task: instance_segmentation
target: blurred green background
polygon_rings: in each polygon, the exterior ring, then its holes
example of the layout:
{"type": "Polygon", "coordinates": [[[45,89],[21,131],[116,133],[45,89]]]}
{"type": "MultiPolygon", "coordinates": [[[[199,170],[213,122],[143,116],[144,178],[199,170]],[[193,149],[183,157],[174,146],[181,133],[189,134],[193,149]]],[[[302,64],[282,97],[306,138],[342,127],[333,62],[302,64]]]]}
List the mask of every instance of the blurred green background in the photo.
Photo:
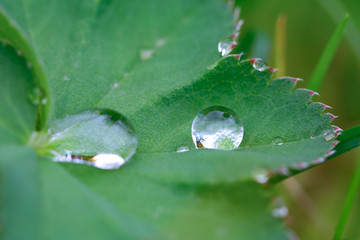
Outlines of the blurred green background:
{"type": "MultiPolygon", "coordinates": [[[[305,79],[296,86],[305,87],[327,42],[338,24],[347,12],[351,15],[345,30],[344,36],[327,73],[322,86],[319,92],[321,96],[315,99],[334,107],[329,111],[339,117],[332,122],[344,130],[360,124],[360,0],[306,0],[298,1],[276,0],[269,1],[261,0],[239,0],[235,3],[241,7],[241,17],[245,22],[241,30],[239,49],[245,52],[245,58],[262,57],[272,67],[276,67],[274,59],[277,53],[274,48],[277,18],[281,15],[286,16],[285,75],[305,79]]],[[[357,150],[353,150],[281,183],[280,189],[291,214],[285,221],[287,225],[291,227],[300,239],[332,239],[355,166],[357,150]]],[[[347,225],[344,238],[349,239],[360,239],[360,194],[357,193],[357,204],[353,207],[350,220],[347,225]]],[[[281,73],[284,74],[284,69],[280,69],[281,73]]]]}

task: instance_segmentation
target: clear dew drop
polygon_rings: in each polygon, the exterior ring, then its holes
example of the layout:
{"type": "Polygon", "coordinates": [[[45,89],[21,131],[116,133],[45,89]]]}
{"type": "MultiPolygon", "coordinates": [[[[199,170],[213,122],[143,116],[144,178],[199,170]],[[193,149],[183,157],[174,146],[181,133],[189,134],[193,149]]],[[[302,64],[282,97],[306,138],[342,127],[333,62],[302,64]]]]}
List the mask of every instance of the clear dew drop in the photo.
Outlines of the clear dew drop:
{"type": "Polygon", "coordinates": [[[333,129],[326,129],[323,133],[323,135],[326,141],[330,141],[335,139],[336,138],[336,134],[333,129]]]}
{"type": "Polygon", "coordinates": [[[181,153],[181,152],[185,152],[189,151],[189,147],[185,146],[182,146],[178,148],[176,152],[181,153]]]}
{"type": "Polygon", "coordinates": [[[268,67],[264,62],[263,60],[259,59],[255,59],[253,64],[252,64],[254,69],[258,71],[263,71],[267,69],[268,67]]]}
{"type": "Polygon", "coordinates": [[[265,170],[258,170],[253,173],[253,176],[256,181],[257,182],[261,184],[266,184],[268,182],[269,178],[268,172],[265,170]]]}
{"type": "Polygon", "coordinates": [[[233,50],[236,45],[236,43],[232,37],[227,37],[223,39],[218,43],[218,51],[222,54],[220,55],[225,56],[227,55],[233,50]]]}
{"type": "Polygon", "coordinates": [[[282,198],[278,197],[279,198],[275,198],[272,203],[273,208],[272,211],[272,216],[278,218],[283,218],[287,216],[289,212],[289,211],[282,198]]]}
{"type": "Polygon", "coordinates": [[[231,150],[238,148],[243,138],[244,130],[243,126],[238,116],[231,110],[225,107],[215,106],[206,109],[199,113],[195,118],[192,125],[192,138],[196,148],[231,150]]]}
{"type": "Polygon", "coordinates": [[[43,91],[39,88],[35,88],[33,89],[28,93],[28,97],[32,104],[37,105],[43,102],[44,96],[44,95],[43,91]]]}
{"type": "Polygon", "coordinates": [[[147,49],[145,50],[141,50],[140,53],[140,58],[143,62],[144,61],[149,59],[152,58],[153,55],[155,51],[152,49],[147,49]]]}
{"type": "Polygon", "coordinates": [[[54,161],[61,162],[70,162],[78,164],[88,165],[102,169],[117,169],[123,165],[135,153],[137,145],[137,139],[130,123],[121,115],[115,112],[108,110],[96,110],[94,111],[86,111],[79,114],[67,116],[63,119],[55,121],[50,131],[51,134],[49,142],[45,147],[49,149],[53,149],[54,161]]]}
{"type": "Polygon", "coordinates": [[[273,217],[282,218],[286,217],[287,216],[289,211],[287,207],[284,205],[273,209],[272,212],[273,217]]]}
{"type": "Polygon", "coordinates": [[[272,143],[273,145],[277,145],[280,146],[284,144],[284,140],[280,137],[277,137],[273,139],[272,143]]]}

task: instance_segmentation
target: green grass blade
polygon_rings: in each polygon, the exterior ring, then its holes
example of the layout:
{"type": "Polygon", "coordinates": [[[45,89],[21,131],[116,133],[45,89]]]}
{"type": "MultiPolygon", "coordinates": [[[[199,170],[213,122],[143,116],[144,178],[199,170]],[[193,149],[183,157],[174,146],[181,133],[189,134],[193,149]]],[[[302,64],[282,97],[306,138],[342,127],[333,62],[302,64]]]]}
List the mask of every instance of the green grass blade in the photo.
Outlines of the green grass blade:
{"type": "Polygon", "coordinates": [[[342,239],[346,224],[350,214],[357,192],[358,189],[360,185],[360,151],[358,152],[357,161],[357,166],[352,180],[348,191],[342,211],[334,236],[334,240],[338,240],[342,239]]]}
{"type": "Polygon", "coordinates": [[[277,77],[284,76],[286,71],[286,60],[285,62],[286,56],[286,16],[282,15],[279,15],[277,19],[276,27],[275,42],[275,52],[274,56],[275,66],[280,70],[275,73],[276,78],[277,77]]]}
{"type": "Polygon", "coordinates": [[[314,71],[311,76],[309,81],[307,87],[308,88],[315,91],[318,91],[321,86],[322,83],[325,75],[328,69],[332,59],[335,53],[343,35],[344,30],[349,18],[349,14],[346,14],[340,23],[331,37],[320,58],[314,71]]]}
{"type": "Polygon", "coordinates": [[[360,146],[360,125],[346,130],[337,138],[340,142],[335,148],[336,152],[327,159],[329,159],[333,158],[342,154],[353,149],[354,148],[360,146]]]}

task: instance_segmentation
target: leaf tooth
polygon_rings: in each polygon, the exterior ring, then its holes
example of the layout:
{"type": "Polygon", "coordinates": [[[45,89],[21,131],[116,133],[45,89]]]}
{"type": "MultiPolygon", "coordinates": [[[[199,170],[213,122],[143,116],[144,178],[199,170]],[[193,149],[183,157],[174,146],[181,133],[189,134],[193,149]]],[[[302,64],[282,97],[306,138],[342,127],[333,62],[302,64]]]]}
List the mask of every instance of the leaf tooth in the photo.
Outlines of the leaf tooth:
{"type": "Polygon", "coordinates": [[[287,167],[283,166],[281,166],[277,171],[278,173],[285,176],[289,176],[290,175],[290,171],[287,167]]]}
{"type": "Polygon", "coordinates": [[[332,148],[336,147],[340,142],[339,140],[335,140],[332,144],[332,148]]]}
{"type": "Polygon", "coordinates": [[[323,157],[322,157],[315,159],[313,162],[313,164],[319,164],[325,161],[325,158],[323,157]]]}
{"type": "Polygon", "coordinates": [[[277,72],[275,71],[279,71],[279,69],[277,68],[269,68],[269,72],[272,73],[277,72]]]}
{"type": "Polygon", "coordinates": [[[334,130],[336,133],[341,132],[344,130],[339,127],[335,125],[331,125],[334,129],[334,130]]]}
{"type": "Polygon", "coordinates": [[[313,96],[315,95],[320,96],[320,94],[314,91],[310,90],[308,90],[310,95],[313,96]]]}
{"type": "Polygon", "coordinates": [[[308,167],[309,167],[309,163],[305,162],[300,162],[294,165],[293,166],[294,169],[298,170],[302,170],[308,167]]]}
{"type": "Polygon", "coordinates": [[[321,106],[324,110],[328,108],[331,109],[332,109],[332,107],[326,104],[319,102],[317,103],[321,104],[321,106]]]}
{"type": "Polygon", "coordinates": [[[335,154],[336,150],[330,150],[330,151],[326,153],[326,157],[328,157],[334,154],[335,154]]]}
{"type": "Polygon", "coordinates": [[[336,116],[331,113],[324,113],[327,115],[332,119],[338,118],[338,116],[336,116]]]}
{"type": "Polygon", "coordinates": [[[237,46],[237,42],[234,41],[231,46],[231,49],[233,49],[237,46]]]}
{"type": "Polygon", "coordinates": [[[297,83],[299,81],[303,81],[303,79],[299,78],[293,78],[292,76],[291,80],[292,82],[297,83]]]}
{"type": "Polygon", "coordinates": [[[236,22],[235,29],[236,31],[240,31],[241,28],[244,23],[244,21],[245,20],[241,19],[240,20],[236,22]]]}
{"type": "Polygon", "coordinates": [[[237,39],[239,35],[239,32],[235,32],[237,33],[233,33],[231,37],[232,37],[233,40],[237,39]]]}
{"type": "Polygon", "coordinates": [[[233,16],[235,21],[237,21],[239,19],[241,11],[240,7],[235,7],[233,11],[233,16]]]}
{"type": "Polygon", "coordinates": [[[258,59],[259,61],[259,58],[251,58],[250,60],[250,64],[254,64],[258,59]]]}

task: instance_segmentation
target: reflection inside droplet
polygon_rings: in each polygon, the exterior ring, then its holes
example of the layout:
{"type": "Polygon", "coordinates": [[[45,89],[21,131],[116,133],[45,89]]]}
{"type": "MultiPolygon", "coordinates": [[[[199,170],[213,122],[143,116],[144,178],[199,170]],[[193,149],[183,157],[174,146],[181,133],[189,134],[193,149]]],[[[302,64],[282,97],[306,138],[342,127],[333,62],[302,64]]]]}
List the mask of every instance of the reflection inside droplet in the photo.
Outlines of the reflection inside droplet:
{"type": "Polygon", "coordinates": [[[244,130],[243,126],[238,116],[231,110],[225,107],[215,106],[206,109],[199,113],[195,118],[192,125],[192,137],[196,148],[216,149],[227,150],[232,150],[238,148],[243,138],[244,130]]]}
{"type": "Polygon", "coordinates": [[[232,38],[234,37],[227,37],[219,41],[218,46],[218,51],[222,54],[220,55],[225,56],[227,55],[234,49],[236,45],[236,41],[232,38]]]}
{"type": "Polygon", "coordinates": [[[277,137],[273,139],[272,144],[275,145],[279,145],[279,146],[284,144],[284,140],[280,137],[277,137]]]}
{"type": "Polygon", "coordinates": [[[79,114],[68,116],[63,119],[55,121],[51,129],[52,134],[46,147],[53,150],[54,156],[54,161],[65,162],[70,162],[88,165],[103,169],[117,169],[122,165],[135,153],[137,145],[137,139],[130,124],[124,117],[117,113],[109,110],[96,110],[94,111],[87,111],[79,114]]]}

